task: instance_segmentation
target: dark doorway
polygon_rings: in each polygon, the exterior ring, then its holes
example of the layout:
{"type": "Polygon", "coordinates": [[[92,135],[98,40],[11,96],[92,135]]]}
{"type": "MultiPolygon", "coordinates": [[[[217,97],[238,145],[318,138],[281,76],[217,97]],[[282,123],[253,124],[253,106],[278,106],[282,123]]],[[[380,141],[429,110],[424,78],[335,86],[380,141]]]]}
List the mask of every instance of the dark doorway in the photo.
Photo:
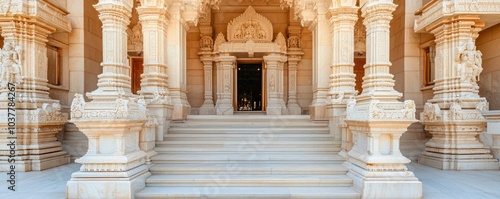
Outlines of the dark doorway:
{"type": "Polygon", "coordinates": [[[262,111],[262,63],[254,64],[243,64],[239,63],[237,70],[237,111],[262,111]]]}

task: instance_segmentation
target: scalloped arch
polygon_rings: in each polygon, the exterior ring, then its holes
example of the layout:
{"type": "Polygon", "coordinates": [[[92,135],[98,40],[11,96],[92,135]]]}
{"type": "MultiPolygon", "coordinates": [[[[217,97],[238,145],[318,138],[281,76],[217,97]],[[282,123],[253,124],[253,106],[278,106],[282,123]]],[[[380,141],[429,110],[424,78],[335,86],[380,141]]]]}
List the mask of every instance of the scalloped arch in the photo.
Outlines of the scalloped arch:
{"type": "Polygon", "coordinates": [[[235,18],[228,23],[227,30],[227,36],[229,42],[245,42],[251,40],[258,42],[272,42],[273,34],[273,27],[271,22],[265,17],[257,13],[252,6],[249,6],[242,15],[235,18]]]}

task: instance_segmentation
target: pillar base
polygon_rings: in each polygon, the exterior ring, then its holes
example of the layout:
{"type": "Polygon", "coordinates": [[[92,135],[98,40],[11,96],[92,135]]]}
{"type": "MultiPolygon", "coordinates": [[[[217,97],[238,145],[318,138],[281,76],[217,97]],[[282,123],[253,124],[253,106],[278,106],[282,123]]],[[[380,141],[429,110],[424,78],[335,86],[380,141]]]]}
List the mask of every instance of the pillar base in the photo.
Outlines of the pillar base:
{"type": "Polygon", "coordinates": [[[301,115],[302,113],[301,107],[297,104],[289,104],[287,110],[289,115],[301,115]]]}
{"type": "Polygon", "coordinates": [[[191,107],[188,102],[187,99],[186,94],[180,91],[171,91],[171,93],[170,93],[173,106],[172,115],[172,120],[177,121],[184,121],[187,117],[187,116],[190,112],[191,107]]]}
{"type": "Polygon", "coordinates": [[[72,178],[68,182],[66,188],[66,198],[118,198],[131,199],[135,198],[135,193],[139,191],[145,187],[145,179],[151,175],[146,164],[125,172],[76,172],[72,174],[72,178]]]}
{"type": "Polygon", "coordinates": [[[199,115],[214,115],[216,114],[216,110],[214,106],[215,105],[209,104],[203,104],[199,109],[199,115]]]}
{"type": "Polygon", "coordinates": [[[440,169],[445,170],[499,170],[499,164],[498,160],[494,159],[492,155],[487,154],[469,155],[453,155],[434,153],[429,152],[425,151],[418,159],[418,163],[440,169]]]}
{"type": "Polygon", "coordinates": [[[412,172],[408,171],[398,172],[368,172],[350,163],[346,163],[345,166],[349,168],[347,175],[353,179],[354,188],[361,193],[362,198],[367,198],[365,199],[374,198],[395,199],[406,198],[404,199],[422,198],[422,183],[418,179],[414,177],[412,172]]]}
{"type": "Polygon", "coordinates": [[[40,171],[48,169],[67,164],[71,162],[70,156],[64,151],[61,151],[56,153],[46,154],[42,156],[40,155],[34,156],[30,156],[31,160],[23,160],[15,157],[15,164],[8,163],[7,157],[0,159],[0,171],[11,171],[10,166],[13,165],[15,166],[15,171],[20,171],[24,172],[31,171],[40,171]],[[51,156],[53,157],[46,157],[51,156]]]}
{"type": "Polygon", "coordinates": [[[216,114],[219,115],[233,115],[234,110],[231,104],[219,104],[215,106],[216,114]]]}
{"type": "Polygon", "coordinates": [[[315,105],[311,105],[309,109],[309,112],[312,120],[328,120],[328,117],[326,113],[326,105],[317,104],[315,105]]]}

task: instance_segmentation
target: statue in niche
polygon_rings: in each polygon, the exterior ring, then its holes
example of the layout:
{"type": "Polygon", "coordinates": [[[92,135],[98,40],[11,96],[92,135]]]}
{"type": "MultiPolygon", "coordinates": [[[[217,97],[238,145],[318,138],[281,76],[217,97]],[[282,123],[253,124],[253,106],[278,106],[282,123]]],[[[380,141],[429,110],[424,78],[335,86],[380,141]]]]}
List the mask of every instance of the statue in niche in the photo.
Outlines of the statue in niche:
{"type": "Polygon", "coordinates": [[[13,82],[17,84],[22,83],[21,68],[21,46],[14,47],[12,43],[8,41],[4,43],[3,49],[1,49],[0,54],[1,66],[0,71],[1,69],[0,75],[1,87],[6,87],[9,82],[13,82]]]}
{"type": "Polygon", "coordinates": [[[480,80],[479,79],[480,74],[483,70],[482,65],[482,53],[476,49],[474,42],[470,39],[461,46],[458,47],[458,53],[456,61],[457,62],[457,72],[460,77],[460,80],[475,83],[480,80]]]}
{"type": "Polygon", "coordinates": [[[142,37],[142,27],[141,23],[137,23],[130,31],[130,28],[127,32],[128,36],[128,44],[131,45],[142,45],[143,40],[142,37]]]}

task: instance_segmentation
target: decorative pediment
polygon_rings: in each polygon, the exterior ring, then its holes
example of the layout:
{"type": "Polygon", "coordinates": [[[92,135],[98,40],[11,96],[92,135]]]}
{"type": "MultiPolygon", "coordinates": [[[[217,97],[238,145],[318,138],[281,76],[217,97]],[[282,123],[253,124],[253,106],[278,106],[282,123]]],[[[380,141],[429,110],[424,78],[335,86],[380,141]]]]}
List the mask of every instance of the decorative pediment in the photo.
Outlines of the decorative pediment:
{"type": "Polygon", "coordinates": [[[256,12],[253,7],[249,6],[242,15],[239,16],[230,21],[227,27],[227,34],[229,42],[236,42],[243,43],[249,40],[252,40],[256,42],[272,42],[273,34],[273,27],[271,23],[268,19],[261,15],[256,12]]]}

